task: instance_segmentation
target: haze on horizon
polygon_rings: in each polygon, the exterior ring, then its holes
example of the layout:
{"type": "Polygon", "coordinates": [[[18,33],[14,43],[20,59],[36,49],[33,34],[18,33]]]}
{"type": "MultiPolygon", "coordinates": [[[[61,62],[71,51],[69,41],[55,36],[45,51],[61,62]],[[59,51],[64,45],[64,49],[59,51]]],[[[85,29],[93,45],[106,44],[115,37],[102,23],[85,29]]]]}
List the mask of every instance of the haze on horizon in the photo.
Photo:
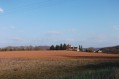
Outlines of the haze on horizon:
{"type": "Polygon", "coordinates": [[[0,47],[9,46],[31,45],[50,45],[54,44],[67,43],[78,46],[80,44],[84,46],[82,47],[101,47],[119,45],[119,1],[117,0],[0,0],[0,47]]]}

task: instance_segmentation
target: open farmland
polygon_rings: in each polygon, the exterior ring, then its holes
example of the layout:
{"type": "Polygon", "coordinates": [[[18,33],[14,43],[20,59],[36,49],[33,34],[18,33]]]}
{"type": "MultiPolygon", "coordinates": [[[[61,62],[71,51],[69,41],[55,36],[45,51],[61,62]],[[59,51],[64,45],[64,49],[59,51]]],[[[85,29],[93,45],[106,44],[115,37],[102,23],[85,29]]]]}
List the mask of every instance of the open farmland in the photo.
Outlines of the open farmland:
{"type": "Polygon", "coordinates": [[[40,59],[102,59],[100,60],[107,59],[118,59],[119,58],[119,54],[111,54],[97,53],[89,53],[83,52],[69,51],[8,51],[4,52],[0,52],[0,58],[25,58],[40,59]]]}
{"type": "Polygon", "coordinates": [[[0,52],[0,79],[119,79],[119,56],[114,54],[103,54],[90,53],[70,51],[9,51],[6,52],[0,52]]]}

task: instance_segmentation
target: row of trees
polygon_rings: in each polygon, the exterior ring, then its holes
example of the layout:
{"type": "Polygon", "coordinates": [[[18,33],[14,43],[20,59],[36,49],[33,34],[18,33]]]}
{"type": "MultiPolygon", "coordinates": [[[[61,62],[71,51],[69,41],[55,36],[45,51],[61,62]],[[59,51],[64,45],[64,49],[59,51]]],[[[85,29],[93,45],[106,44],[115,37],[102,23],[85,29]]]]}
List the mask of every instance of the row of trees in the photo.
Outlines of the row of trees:
{"type": "Polygon", "coordinates": [[[49,48],[49,46],[13,46],[15,47],[11,46],[7,46],[9,47],[0,48],[0,51],[23,51],[30,50],[28,51],[35,50],[48,50],[49,48]]]}
{"type": "Polygon", "coordinates": [[[93,52],[97,50],[94,48],[88,48],[84,50],[86,51],[84,52],[93,52]]]}
{"type": "MultiPolygon", "coordinates": [[[[66,44],[61,44],[59,45],[55,45],[57,46],[52,45],[50,48],[50,50],[64,50],[68,49],[68,46],[70,45],[66,44]]],[[[78,45],[80,46],[76,48],[80,50],[78,51],[83,51],[83,49],[82,45],[78,45]]]]}
{"type": "Polygon", "coordinates": [[[50,50],[48,49],[53,50],[66,50],[68,49],[71,50],[69,49],[74,50],[78,50],[79,48],[79,51],[83,51],[83,49],[82,45],[78,45],[80,46],[76,48],[77,47],[71,47],[71,45],[67,44],[63,43],[65,44],[54,45],[56,46],[52,45],[51,47],[47,46],[10,46],[2,48],[0,48],[0,51],[23,51],[30,50],[28,51],[35,50],[50,50]]]}
{"type": "Polygon", "coordinates": [[[67,45],[65,44],[62,44],[58,45],[55,46],[53,44],[50,48],[50,50],[66,50],[67,49],[67,45]]]}

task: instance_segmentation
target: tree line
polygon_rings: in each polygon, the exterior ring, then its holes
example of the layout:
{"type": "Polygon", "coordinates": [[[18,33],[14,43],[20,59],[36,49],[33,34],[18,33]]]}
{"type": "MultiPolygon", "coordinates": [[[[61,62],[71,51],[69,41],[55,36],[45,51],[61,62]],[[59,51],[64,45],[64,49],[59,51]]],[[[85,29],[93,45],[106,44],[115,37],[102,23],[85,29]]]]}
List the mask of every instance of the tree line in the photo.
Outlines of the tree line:
{"type": "MultiPolygon", "coordinates": [[[[44,46],[30,46],[32,45],[28,46],[10,46],[2,48],[0,48],[0,51],[30,51],[35,50],[33,51],[38,50],[66,50],[71,47],[69,44],[64,44],[66,43],[62,44],[62,43],[58,45],[44,46]],[[69,46],[69,47],[68,48],[68,46],[69,46]]],[[[80,51],[84,51],[82,45],[79,45],[79,47],[77,47],[80,51]]]]}
{"type": "Polygon", "coordinates": [[[62,44],[58,45],[55,46],[53,44],[50,48],[50,50],[66,50],[67,49],[67,45],[65,44],[62,44]]]}
{"type": "Polygon", "coordinates": [[[0,48],[0,51],[26,51],[39,50],[49,50],[50,47],[48,46],[33,46],[29,45],[31,46],[10,46],[2,48],[0,48]]]}
{"type": "MultiPolygon", "coordinates": [[[[64,43],[65,44],[56,45],[52,45],[50,48],[50,50],[67,50],[68,49],[68,45],[70,44],[66,44],[64,43]]],[[[83,49],[82,45],[78,45],[80,46],[76,48],[80,50],[78,51],[83,51],[83,49]]]]}

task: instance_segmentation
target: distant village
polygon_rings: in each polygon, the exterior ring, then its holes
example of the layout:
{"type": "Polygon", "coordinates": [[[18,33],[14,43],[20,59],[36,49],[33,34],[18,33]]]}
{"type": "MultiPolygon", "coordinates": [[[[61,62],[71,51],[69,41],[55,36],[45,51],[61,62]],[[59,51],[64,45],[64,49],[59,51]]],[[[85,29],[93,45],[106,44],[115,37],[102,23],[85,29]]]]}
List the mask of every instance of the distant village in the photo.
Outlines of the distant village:
{"type": "Polygon", "coordinates": [[[53,44],[50,48],[50,50],[64,50],[71,51],[84,52],[89,52],[98,53],[102,53],[102,50],[93,48],[83,48],[82,45],[79,45],[79,47],[76,47],[69,44],[65,45],[67,44],[62,44],[58,45],[55,46],[53,44]]]}

